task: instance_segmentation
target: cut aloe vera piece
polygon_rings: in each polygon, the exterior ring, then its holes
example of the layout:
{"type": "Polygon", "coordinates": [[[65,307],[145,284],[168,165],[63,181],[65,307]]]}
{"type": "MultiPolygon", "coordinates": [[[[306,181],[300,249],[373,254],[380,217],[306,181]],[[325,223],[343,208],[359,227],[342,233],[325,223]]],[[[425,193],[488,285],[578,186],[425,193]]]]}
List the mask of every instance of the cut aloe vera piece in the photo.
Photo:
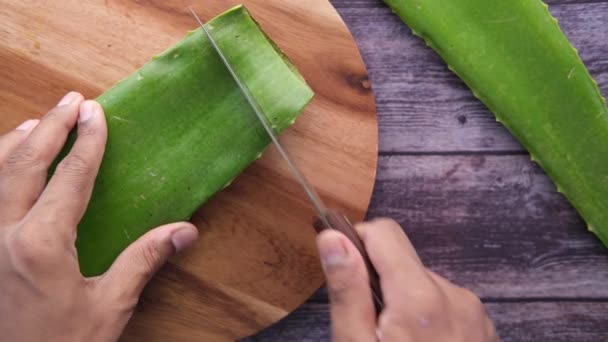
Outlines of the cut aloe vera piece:
{"type": "Polygon", "coordinates": [[[472,89],[475,96],[485,103],[495,115],[529,151],[533,160],[541,166],[587,222],[589,228],[608,246],[608,110],[595,82],[549,12],[547,6],[539,0],[518,0],[498,1],[476,0],[385,0],[410,28],[443,58],[452,70],[472,89]]]}
{"type": "MultiPolygon", "coordinates": [[[[198,28],[162,54],[156,56],[139,70],[97,98],[104,109],[108,125],[108,143],[90,204],[79,226],[76,244],[82,274],[89,276],[101,274],[129,244],[150,229],[160,225],[189,218],[197,208],[229,183],[263,152],[270,140],[248,103],[202,31],[198,28]]],[[[280,132],[289,126],[313,97],[313,93],[295,68],[267,37],[243,6],[238,6],[211,20],[206,26],[249,89],[273,126],[280,132]]],[[[66,154],[75,139],[72,135],[62,154],[66,154]]]]}

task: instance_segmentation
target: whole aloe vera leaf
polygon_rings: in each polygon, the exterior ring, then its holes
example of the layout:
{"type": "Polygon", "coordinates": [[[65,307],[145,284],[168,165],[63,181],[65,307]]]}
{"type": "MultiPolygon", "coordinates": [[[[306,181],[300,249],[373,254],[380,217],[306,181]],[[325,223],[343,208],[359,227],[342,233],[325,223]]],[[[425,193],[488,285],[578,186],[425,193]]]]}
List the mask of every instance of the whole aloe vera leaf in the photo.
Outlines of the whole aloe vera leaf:
{"type": "Polygon", "coordinates": [[[595,82],[548,10],[547,5],[538,0],[520,0],[498,1],[474,0],[384,0],[406,24],[446,61],[448,65],[472,90],[475,94],[530,152],[532,159],[540,165],[586,221],[589,227],[608,247],[608,110],[595,82]]]}
{"type": "MultiPolygon", "coordinates": [[[[162,54],[156,56],[139,70],[97,98],[106,113],[109,134],[105,154],[89,206],[79,226],[76,244],[82,274],[90,276],[104,272],[123,249],[148,230],[162,224],[188,219],[199,206],[228,184],[264,151],[270,140],[257,118],[202,31],[198,28],[162,54]]],[[[266,36],[244,7],[238,6],[211,20],[207,26],[235,70],[247,85],[273,126],[280,132],[289,126],[312,98],[313,93],[294,67],[266,36]]],[[[73,134],[61,155],[66,154],[74,140],[73,134]]]]}

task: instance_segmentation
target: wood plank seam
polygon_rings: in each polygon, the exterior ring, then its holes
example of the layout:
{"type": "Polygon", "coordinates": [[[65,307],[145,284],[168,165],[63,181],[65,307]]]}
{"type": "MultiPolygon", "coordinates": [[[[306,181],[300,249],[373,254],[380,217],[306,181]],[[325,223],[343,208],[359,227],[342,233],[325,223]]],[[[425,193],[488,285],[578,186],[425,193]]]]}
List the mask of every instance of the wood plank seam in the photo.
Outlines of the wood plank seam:
{"type": "Polygon", "coordinates": [[[501,156],[524,155],[529,155],[528,151],[524,150],[507,150],[485,151],[467,150],[462,151],[381,151],[377,154],[382,157],[387,156],[473,156],[477,155],[494,156],[501,156]]]}

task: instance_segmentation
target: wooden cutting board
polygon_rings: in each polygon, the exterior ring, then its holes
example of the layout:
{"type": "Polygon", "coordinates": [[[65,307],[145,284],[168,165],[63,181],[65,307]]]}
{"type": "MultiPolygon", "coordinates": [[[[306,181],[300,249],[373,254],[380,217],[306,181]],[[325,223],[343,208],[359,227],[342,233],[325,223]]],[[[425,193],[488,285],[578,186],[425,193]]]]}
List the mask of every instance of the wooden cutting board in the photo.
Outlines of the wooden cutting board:
{"type": "MultiPolygon", "coordinates": [[[[229,341],[254,333],[280,319],[306,300],[324,282],[314,242],[315,235],[311,223],[314,212],[276,151],[272,147],[229,187],[202,207],[192,219],[202,233],[195,247],[170,261],[147,287],[136,312],[124,335],[125,341],[229,341]]],[[[4,133],[26,119],[42,116],[67,91],[76,89],[92,99],[141,66],[154,54],[162,51],[183,37],[187,30],[197,27],[187,8],[191,4],[205,21],[240,2],[232,0],[185,1],[146,0],[60,1],[0,0],[0,81],[0,133],[4,133]]],[[[297,121],[280,139],[328,204],[342,208],[356,221],[364,218],[374,183],[377,155],[377,125],[374,101],[364,64],[350,33],[328,0],[243,0],[263,28],[294,62],[316,93],[316,97],[297,121]]]]}

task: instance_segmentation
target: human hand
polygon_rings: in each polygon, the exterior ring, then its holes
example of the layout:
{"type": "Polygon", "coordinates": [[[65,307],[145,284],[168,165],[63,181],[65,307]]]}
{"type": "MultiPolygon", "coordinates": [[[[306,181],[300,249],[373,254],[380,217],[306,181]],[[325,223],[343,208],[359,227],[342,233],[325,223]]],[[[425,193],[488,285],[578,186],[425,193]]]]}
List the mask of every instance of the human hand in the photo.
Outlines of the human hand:
{"type": "Polygon", "coordinates": [[[27,341],[110,341],[117,340],[132,314],[143,287],[153,275],[172,254],[192,244],[198,235],[197,229],[189,223],[175,223],[152,230],[130,245],[118,258],[107,273],[98,277],[84,278],[80,273],[74,245],[79,222],[87,206],[102,158],[106,140],[106,123],[101,106],[93,101],[85,101],[81,94],[70,92],[40,120],[30,120],[0,138],[0,280],[0,341],[27,341]],[[78,137],[70,152],[58,166],[50,181],[46,184],[48,169],[65,143],[68,133],[77,124],[78,137]]]}
{"type": "Polygon", "coordinates": [[[376,317],[367,272],[361,256],[349,240],[339,232],[332,230],[327,230],[319,234],[317,241],[326,277],[331,308],[332,338],[334,342],[358,342],[380,341],[391,342],[443,341],[456,342],[493,342],[498,340],[493,323],[489,318],[482,303],[472,292],[455,285],[424,267],[409,240],[397,223],[391,220],[383,219],[357,225],[357,229],[371,260],[379,275],[384,299],[384,308],[377,319],[376,317]]]}

